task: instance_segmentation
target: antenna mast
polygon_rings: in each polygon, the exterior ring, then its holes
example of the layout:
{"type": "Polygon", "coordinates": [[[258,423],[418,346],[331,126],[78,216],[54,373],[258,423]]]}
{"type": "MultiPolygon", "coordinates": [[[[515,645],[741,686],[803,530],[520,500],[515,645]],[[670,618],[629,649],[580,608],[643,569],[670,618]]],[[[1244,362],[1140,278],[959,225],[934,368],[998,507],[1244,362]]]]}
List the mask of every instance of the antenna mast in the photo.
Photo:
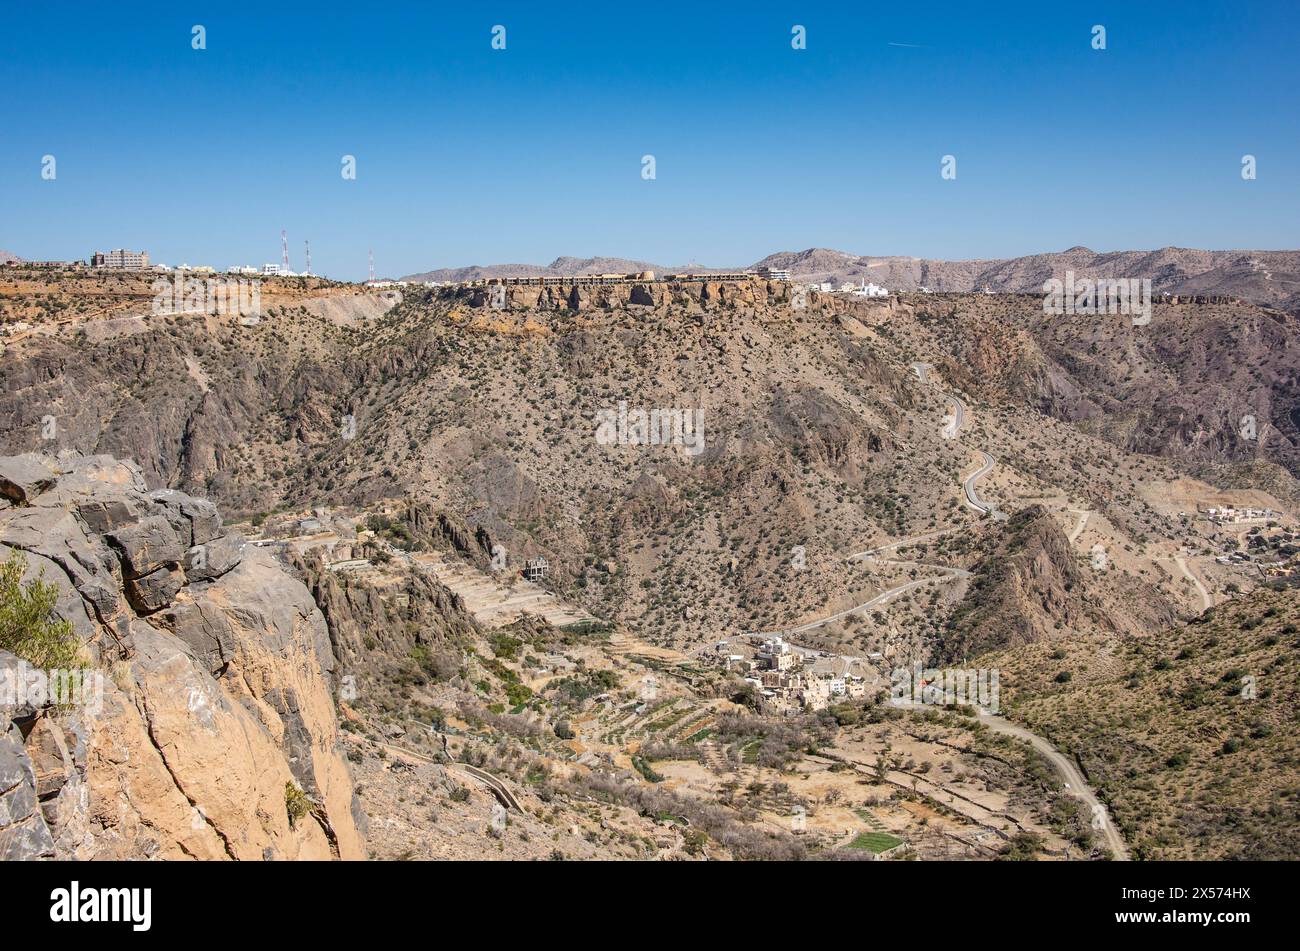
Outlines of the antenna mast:
{"type": "Polygon", "coordinates": [[[286,274],[289,270],[289,259],[287,237],[286,231],[282,228],[281,236],[282,238],[282,272],[286,274]]]}
{"type": "Polygon", "coordinates": [[[307,275],[311,275],[311,260],[309,239],[304,241],[305,247],[305,272],[307,275]]]}
{"type": "Polygon", "coordinates": [[[373,283],[375,280],[375,275],[373,254],[373,250],[369,250],[369,281],[373,283]]]}

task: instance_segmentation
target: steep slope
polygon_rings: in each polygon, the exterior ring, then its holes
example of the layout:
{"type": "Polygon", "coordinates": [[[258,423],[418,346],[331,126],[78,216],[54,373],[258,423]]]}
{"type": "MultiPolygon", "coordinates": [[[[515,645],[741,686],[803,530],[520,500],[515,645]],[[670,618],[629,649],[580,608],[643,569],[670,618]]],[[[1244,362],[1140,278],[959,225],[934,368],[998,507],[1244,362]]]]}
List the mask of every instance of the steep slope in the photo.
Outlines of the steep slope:
{"type": "Polygon", "coordinates": [[[1300,764],[1298,713],[1300,706],[1300,601],[1293,589],[1257,590],[1252,596],[1221,605],[1192,623],[1126,642],[1088,640],[1053,651],[1042,643],[1000,652],[985,659],[1002,670],[1003,702],[1020,719],[1075,756],[1106,801],[1138,857],[1149,859],[1288,859],[1300,850],[1300,788],[1295,780],[1300,764]],[[1096,654],[1107,655],[1108,663],[1094,663],[1096,654]]]}
{"type": "Polygon", "coordinates": [[[1274,462],[1300,477],[1300,317],[1244,303],[1156,304],[1149,324],[1135,327],[1125,315],[1045,316],[1039,300],[1031,297],[973,296],[960,305],[918,298],[917,312],[950,356],[939,364],[973,391],[994,400],[1025,405],[1108,440],[1125,451],[1166,456],[1193,468],[1234,463],[1274,462]]]}
{"type": "MultiPolygon", "coordinates": [[[[0,559],[19,552],[28,576],[58,587],[57,613],[72,624],[92,688],[69,704],[21,689],[7,692],[0,710],[0,790],[0,857],[274,859],[356,858],[362,856],[362,832],[335,721],[333,663],[326,626],[308,591],[266,554],[224,529],[214,505],[173,490],[148,491],[139,468],[114,459],[65,454],[56,459],[32,456],[0,459],[0,559]]],[[[31,671],[25,659],[0,651],[1,677],[17,682],[31,671]]]]}

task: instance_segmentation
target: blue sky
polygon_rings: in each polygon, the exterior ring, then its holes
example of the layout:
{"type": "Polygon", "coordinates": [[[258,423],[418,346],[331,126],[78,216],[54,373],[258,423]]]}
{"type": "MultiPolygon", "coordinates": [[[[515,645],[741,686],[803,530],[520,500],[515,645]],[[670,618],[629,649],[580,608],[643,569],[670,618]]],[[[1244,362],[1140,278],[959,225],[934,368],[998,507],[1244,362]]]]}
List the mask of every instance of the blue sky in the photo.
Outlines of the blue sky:
{"type": "Polygon", "coordinates": [[[303,238],[311,239],[314,270],[341,278],[364,278],[368,248],[386,277],[442,266],[605,254],[676,264],[746,265],[772,251],[824,246],[864,253],[952,258],[1003,257],[1082,245],[1104,250],[1158,247],[1297,248],[1300,223],[1300,5],[1290,2],[829,4],[796,2],[715,4],[322,3],[6,4],[0,34],[0,247],[31,259],[84,258],[96,249],[143,248],[157,261],[225,266],[279,261],[281,227],[288,230],[292,266],[302,268],[303,238]],[[1257,156],[1258,180],[1241,180],[1241,156],[1257,156]],[[1106,25],[1107,50],[1091,49],[1092,25],[1106,25]],[[792,25],[807,27],[807,50],[791,49],[792,25]],[[191,49],[192,25],[206,26],[207,50],[191,49]],[[957,157],[957,179],[939,176],[943,155],[957,157]],[[357,180],[340,177],[343,155],[356,156],[357,180]],[[495,24],[506,26],[506,50],[490,49],[495,24]],[[56,157],[57,179],[41,180],[41,159],[56,157]],[[644,154],[656,156],[656,180],[640,177],[644,154]]]}

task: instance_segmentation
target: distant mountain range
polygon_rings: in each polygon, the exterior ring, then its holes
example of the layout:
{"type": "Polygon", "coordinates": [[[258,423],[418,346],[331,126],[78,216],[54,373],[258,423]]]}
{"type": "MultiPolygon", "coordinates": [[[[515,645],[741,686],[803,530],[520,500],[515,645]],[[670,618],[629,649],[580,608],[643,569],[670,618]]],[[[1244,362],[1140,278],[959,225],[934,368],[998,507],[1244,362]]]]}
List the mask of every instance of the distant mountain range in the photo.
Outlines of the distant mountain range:
{"type": "MultiPolygon", "coordinates": [[[[788,268],[795,279],[840,282],[868,280],[894,290],[913,291],[923,287],[936,291],[1037,292],[1047,280],[1072,270],[1078,277],[1149,278],[1156,292],[1232,296],[1294,310],[1300,307],[1300,251],[1201,250],[1168,247],[1152,251],[1096,252],[1083,247],[1007,259],[952,261],[901,256],[873,256],[822,248],[773,253],[748,267],[788,268]]],[[[606,257],[585,258],[559,257],[548,265],[504,264],[441,269],[410,275],[405,280],[463,281],[502,276],[573,276],[592,273],[626,273],[650,269],[658,272],[726,270],[690,264],[665,266],[648,262],[606,257]]]]}
{"type": "Polygon", "coordinates": [[[13,254],[2,249],[0,249],[0,265],[15,262],[21,262],[23,259],[13,254]]]}
{"type": "Polygon", "coordinates": [[[867,280],[897,290],[968,291],[986,289],[995,292],[1040,292],[1045,281],[1071,270],[1079,277],[1149,278],[1156,292],[1231,296],[1292,309],[1300,305],[1300,251],[1212,251],[1169,247],[1151,251],[1096,252],[1081,246],[1067,250],[1008,259],[949,261],[896,256],[862,256],[826,248],[772,254],[755,265],[788,268],[794,276],[808,280],[854,281],[867,280]]]}
{"type": "Polygon", "coordinates": [[[657,273],[698,272],[728,270],[708,267],[697,264],[665,265],[614,257],[598,257],[580,258],[564,256],[557,258],[548,265],[514,264],[474,265],[456,268],[445,268],[409,275],[401,279],[412,281],[465,281],[496,277],[574,276],[607,273],[628,273],[652,270],[657,273]]]}

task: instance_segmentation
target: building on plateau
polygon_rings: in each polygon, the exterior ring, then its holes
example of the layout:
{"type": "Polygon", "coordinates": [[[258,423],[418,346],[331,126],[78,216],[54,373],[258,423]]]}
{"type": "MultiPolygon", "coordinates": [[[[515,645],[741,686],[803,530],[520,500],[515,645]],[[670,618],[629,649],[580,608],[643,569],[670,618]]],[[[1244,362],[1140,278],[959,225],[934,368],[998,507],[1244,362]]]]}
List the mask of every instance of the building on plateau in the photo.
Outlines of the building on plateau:
{"type": "Polygon", "coordinates": [[[122,249],[116,249],[106,253],[97,251],[92,255],[91,266],[116,269],[145,270],[149,268],[149,257],[147,252],[122,249]]]}
{"type": "Polygon", "coordinates": [[[791,281],[791,273],[789,269],[783,268],[774,268],[765,266],[759,268],[757,272],[759,277],[771,280],[787,281],[791,281]]]}

